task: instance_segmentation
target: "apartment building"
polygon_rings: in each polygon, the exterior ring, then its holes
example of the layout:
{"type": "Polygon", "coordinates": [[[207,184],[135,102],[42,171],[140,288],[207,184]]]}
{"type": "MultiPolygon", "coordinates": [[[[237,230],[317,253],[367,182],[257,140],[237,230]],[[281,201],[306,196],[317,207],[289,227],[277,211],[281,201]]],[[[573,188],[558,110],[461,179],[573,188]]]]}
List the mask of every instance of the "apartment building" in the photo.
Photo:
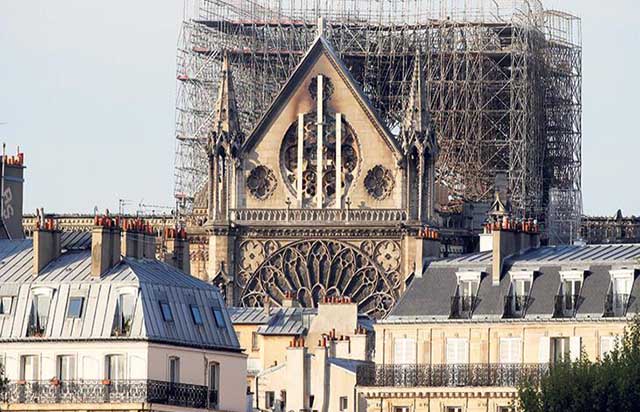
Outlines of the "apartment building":
{"type": "Polygon", "coordinates": [[[253,407],[260,411],[346,411],[355,412],[367,406],[355,397],[356,372],[359,365],[371,363],[374,339],[371,319],[358,314],[357,305],[348,298],[331,297],[321,300],[317,308],[302,308],[290,292],[285,297],[283,307],[249,308],[234,307],[229,309],[232,321],[242,347],[248,355],[247,381],[254,394],[253,407]]]}
{"type": "Polygon", "coordinates": [[[535,382],[557,362],[578,359],[582,353],[592,359],[602,357],[615,346],[616,341],[622,334],[629,318],[638,312],[640,249],[638,245],[603,245],[540,247],[536,226],[531,222],[512,222],[506,217],[487,226],[480,240],[481,252],[430,263],[424,273],[416,277],[389,316],[375,324],[376,348],[374,365],[360,366],[358,370],[358,394],[366,403],[366,410],[376,412],[510,412],[517,393],[516,386],[526,378],[535,382]]]}
{"type": "MultiPolygon", "coordinates": [[[[9,383],[0,395],[0,409],[14,411],[41,410],[72,411],[204,411],[246,411],[246,356],[242,353],[223,300],[217,288],[187,275],[173,266],[155,259],[153,236],[141,222],[123,222],[107,216],[96,218],[90,237],[58,230],[55,220],[41,217],[31,239],[0,241],[0,355],[9,383]]],[[[173,233],[174,262],[181,262],[187,236],[173,233]]]]}

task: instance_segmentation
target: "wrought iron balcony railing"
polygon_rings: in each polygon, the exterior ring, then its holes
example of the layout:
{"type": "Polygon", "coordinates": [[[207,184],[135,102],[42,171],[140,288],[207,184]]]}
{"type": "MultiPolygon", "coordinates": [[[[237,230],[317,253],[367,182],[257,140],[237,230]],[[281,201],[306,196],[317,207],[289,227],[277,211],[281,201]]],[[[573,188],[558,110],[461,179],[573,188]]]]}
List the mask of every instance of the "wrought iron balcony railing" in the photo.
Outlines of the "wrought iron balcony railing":
{"type": "Polygon", "coordinates": [[[361,386],[382,387],[444,387],[448,386],[469,387],[516,387],[522,382],[539,383],[541,378],[549,371],[549,364],[464,364],[442,365],[425,364],[403,365],[383,365],[367,364],[358,366],[357,373],[357,385],[361,386]]]}
{"type": "Polygon", "coordinates": [[[218,405],[218,393],[205,386],[149,380],[89,380],[63,381],[54,380],[50,381],[10,381],[0,395],[3,402],[15,404],[51,404],[74,403],[128,403],[143,402],[193,408],[206,408],[215,409],[218,405]]]}
{"type": "Polygon", "coordinates": [[[626,316],[629,299],[629,294],[622,294],[610,293],[606,295],[604,305],[604,310],[603,317],[622,317],[626,316]]]}
{"type": "Polygon", "coordinates": [[[505,296],[504,301],[504,316],[507,318],[519,318],[524,316],[529,302],[529,296],[517,295],[510,296],[505,296]]]}
{"type": "Polygon", "coordinates": [[[476,304],[476,296],[452,296],[451,299],[451,308],[450,317],[453,319],[467,319],[471,318],[474,309],[476,304]]]}
{"type": "Polygon", "coordinates": [[[581,297],[578,295],[555,295],[554,317],[571,317],[575,316],[576,310],[579,305],[581,297]]]}
{"type": "Polygon", "coordinates": [[[402,209],[291,209],[231,209],[231,220],[238,222],[283,222],[306,223],[347,222],[375,222],[379,223],[390,222],[399,222],[407,219],[407,212],[402,209]]]}

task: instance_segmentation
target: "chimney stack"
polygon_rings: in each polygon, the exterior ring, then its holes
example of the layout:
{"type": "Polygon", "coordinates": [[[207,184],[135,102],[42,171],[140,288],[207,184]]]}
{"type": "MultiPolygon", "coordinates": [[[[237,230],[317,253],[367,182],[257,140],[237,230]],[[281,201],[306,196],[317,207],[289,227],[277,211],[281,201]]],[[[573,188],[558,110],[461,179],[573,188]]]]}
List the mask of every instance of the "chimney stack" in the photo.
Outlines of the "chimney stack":
{"type": "Polygon", "coordinates": [[[185,273],[190,275],[190,254],[188,236],[184,228],[167,228],[165,231],[166,247],[167,251],[165,257],[165,262],[175,267],[185,273]]]}
{"type": "Polygon", "coordinates": [[[0,190],[1,198],[0,213],[2,228],[0,228],[0,238],[5,239],[24,239],[24,234],[22,221],[23,217],[23,197],[24,175],[24,154],[18,150],[16,156],[7,156],[5,153],[5,146],[3,143],[2,164],[0,190]]]}
{"type": "Polygon", "coordinates": [[[415,258],[415,265],[414,274],[416,278],[421,278],[423,274],[425,260],[429,258],[436,259],[440,257],[441,242],[440,237],[440,233],[437,229],[426,226],[419,230],[416,240],[416,244],[417,248],[415,258]]]}
{"type": "Polygon", "coordinates": [[[152,227],[148,222],[145,226],[145,229],[143,233],[143,240],[144,244],[143,251],[143,257],[147,259],[156,259],[156,237],[152,227]]]}
{"type": "Polygon", "coordinates": [[[52,218],[45,218],[43,209],[39,209],[37,212],[36,228],[33,234],[33,246],[34,258],[33,271],[36,276],[50,263],[61,255],[61,233],[57,226],[57,222],[52,218]]]}
{"type": "Polygon", "coordinates": [[[120,223],[118,218],[112,218],[107,215],[101,217],[95,216],[94,225],[92,231],[91,260],[91,271],[93,276],[98,277],[102,276],[119,263],[121,250],[120,227],[120,223]]]}
{"type": "Polygon", "coordinates": [[[283,308],[287,308],[300,307],[299,303],[296,298],[294,292],[290,291],[287,291],[284,298],[282,302],[282,306],[283,308]]]}
{"type": "Polygon", "coordinates": [[[142,220],[138,218],[139,219],[126,220],[123,222],[121,251],[123,257],[134,258],[138,259],[141,258],[139,247],[141,233],[142,220]]]}

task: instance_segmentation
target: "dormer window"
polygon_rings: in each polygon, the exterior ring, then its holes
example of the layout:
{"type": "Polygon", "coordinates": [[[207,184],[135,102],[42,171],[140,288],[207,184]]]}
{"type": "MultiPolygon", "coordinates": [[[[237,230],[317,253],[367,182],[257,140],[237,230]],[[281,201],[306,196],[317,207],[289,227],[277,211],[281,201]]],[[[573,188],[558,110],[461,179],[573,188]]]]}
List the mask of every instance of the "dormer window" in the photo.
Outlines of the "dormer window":
{"type": "Polygon", "coordinates": [[[13,298],[12,296],[2,296],[4,297],[0,297],[0,315],[10,315],[11,313],[12,308],[13,298]]]}
{"type": "Polygon", "coordinates": [[[129,336],[131,329],[135,305],[135,295],[132,293],[121,293],[118,297],[116,306],[112,336],[129,336]]]}
{"type": "Polygon", "coordinates": [[[626,316],[629,299],[633,284],[635,271],[632,269],[623,269],[610,270],[611,280],[608,292],[605,298],[604,313],[604,317],[622,317],[626,316]]]}
{"type": "Polygon", "coordinates": [[[580,294],[584,278],[584,270],[569,270],[560,272],[561,282],[558,293],[555,300],[555,317],[573,317],[579,304],[580,294]]]}
{"type": "Polygon", "coordinates": [[[190,305],[190,309],[193,321],[196,325],[203,325],[203,320],[202,315],[200,309],[197,305],[190,305]]]}
{"type": "Polygon", "coordinates": [[[533,281],[534,270],[510,271],[509,273],[511,281],[508,295],[505,298],[505,307],[504,311],[505,317],[523,317],[525,314],[533,281]]]}
{"type": "Polygon", "coordinates": [[[53,291],[48,288],[41,288],[33,290],[32,302],[27,332],[27,336],[37,337],[41,337],[45,335],[53,291]]]}
{"type": "Polygon", "coordinates": [[[470,318],[476,303],[481,274],[481,272],[469,271],[457,272],[457,284],[455,294],[451,300],[451,318],[470,318]]]}
{"type": "Polygon", "coordinates": [[[166,322],[172,322],[173,320],[173,315],[169,303],[164,301],[160,301],[160,306],[162,314],[163,320],[166,322]]]}

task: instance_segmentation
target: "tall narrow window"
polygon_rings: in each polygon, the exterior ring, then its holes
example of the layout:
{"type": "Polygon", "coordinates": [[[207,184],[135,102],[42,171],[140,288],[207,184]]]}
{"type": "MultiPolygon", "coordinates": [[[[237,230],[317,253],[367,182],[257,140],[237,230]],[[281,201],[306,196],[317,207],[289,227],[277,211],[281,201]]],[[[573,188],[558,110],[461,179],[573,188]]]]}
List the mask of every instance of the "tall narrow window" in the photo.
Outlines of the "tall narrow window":
{"type": "Polygon", "coordinates": [[[574,316],[578,307],[578,303],[584,276],[584,270],[568,270],[560,272],[561,282],[559,294],[556,298],[555,316],[568,317],[574,316]]]}
{"type": "Polygon", "coordinates": [[[135,295],[129,293],[125,293],[118,296],[114,321],[113,336],[127,336],[130,334],[135,306],[135,295]]]}
{"type": "Polygon", "coordinates": [[[177,357],[170,357],[169,360],[169,382],[172,383],[179,383],[180,381],[180,359],[177,357]]]}
{"type": "Polygon", "coordinates": [[[253,333],[252,331],[252,351],[258,351],[259,349],[259,337],[258,333],[254,331],[253,333]]]}
{"type": "Polygon", "coordinates": [[[219,391],[220,371],[220,367],[218,363],[212,362],[209,365],[208,381],[209,395],[209,403],[211,409],[217,409],[219,402],[219,391]]]}
{"type": "Polygon", "coordinates": [[[212,308],[213,313],[217,328],[221,328],[226,326],[225,325],[224,317],[221,310],[218,308],[212,308]]]}
{"type": "Polygon", "coordinates": [[[570,341],[568,337],[558,337],[554,338],[551,338],[551,355],[552,363],[558,363],[570,360],[570,341]]]}
{"type": "Polygon", "coordinates": [[[75,356],[71,355],[60,355],[57,359],[57,377],[62,381],[72,381],[76,379],[75,369],[75,356]]]}
{"type": "Polygon", "coordinates": [[[27,381],[36,381],[40,379],[39,358],[35,355],[23,355],[20,359],[20,379],[27,381]]]}
{"type": "Polygon", "coordinates": [[[28,336],[44,336],[46,330],[51,300],[51,295],[47,293],[39,293],[33,295],[28,330],[28,336]]]}
{"type": "Polygon", "coordinates": [[[603,359],[608,354],[615,349],[617,343],[617,339],[619,339],[615,336],[601,336],[600,341],[600,359],[603,359]]]}
{"type": "Polygon", "coordinates": [[[468,340],[464,338],[449,338],[446,342],[446,363],[451,365],[466,364],[468,363],[469,355],[469,349],[468,340]]]}
{"type": "Polygon", "coordinates": [[[173,321],[173,317],[172,313],[171,308],[168,302],[161,301],[160,304],[163,320],[167,322],[171,322],[173,321]]]}
{"type": "Polygon", "coordinates": [[[125,355],[108,355],[106,358],[106,378],[112,381],[117,381],[125,379],[125,355]]]}

